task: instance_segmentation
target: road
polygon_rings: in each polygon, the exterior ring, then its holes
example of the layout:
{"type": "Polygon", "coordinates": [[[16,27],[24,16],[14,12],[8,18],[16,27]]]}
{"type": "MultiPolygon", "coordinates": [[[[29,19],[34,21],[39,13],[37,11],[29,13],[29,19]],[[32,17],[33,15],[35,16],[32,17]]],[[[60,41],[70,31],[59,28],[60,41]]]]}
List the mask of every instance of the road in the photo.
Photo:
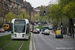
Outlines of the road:
{"type": "Polygon", "coordinates": [[[2,36],[10,34],[11,32],[6,31],[3,33],[4,32],[0,32],[0,36],[2,36]]]}
{"type": "Polygon", "coordinates": [[[54,36],[50,35],[37,34],[33,34],[35,45],[36,50],[75,50],[75,40],[68,40],[60,39],[56,39],[54,36]]]}

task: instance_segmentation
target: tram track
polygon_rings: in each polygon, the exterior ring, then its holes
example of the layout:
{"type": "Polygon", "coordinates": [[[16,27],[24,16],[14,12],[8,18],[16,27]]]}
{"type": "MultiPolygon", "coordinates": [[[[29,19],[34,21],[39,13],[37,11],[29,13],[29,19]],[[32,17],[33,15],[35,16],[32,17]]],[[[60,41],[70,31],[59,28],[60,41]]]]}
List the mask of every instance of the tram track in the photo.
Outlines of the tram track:
{"type": "Polygon", "coordinates": [[[2,50],[9,45],[15,41],[11,41],[11,42],[4,46],[5,47],[0,48],[0,50],[2,50]]]}
{"type": "MultiPolygon", "coordinates": [[[[0,44],[5,46],[2,46],[0,49],[1,50],[13,50],[13,48],[15,48],[14,50],[23,50],[24,47],[27,42],[28,44],[28,41],[26,40],[12,40],[6,44],[4,44],[6,45],[2,44],[0,44]],[[16,46],[17,47],[15,47],[15,46],[16,46]]],[[[27,44],[26,46],[28,46],[27,44]]],[[[10,40],[10,39],[9,38],[9,40],[10,40]]],[[[3,41],[3,43],[4,43],[4,42],[3,41]]]]}
{"type": "Polygon", "coordinates": [[[21,50],[25,47],[24,46],[28,46],[27,43],[29,43],[29,40],[23,40],[19,39],[21,40],[14,39],[16,40],[11,40],[11,38],[9,37],[4,39],[3,37],[3,40],[0,40],[1,44],[0,42],[0,50],[13,50],[14,47],[14,50],[21,50]],[[25,45],[25,44],[26,44],[27,45],[25,45]],[[15,46],[16,46],[16,47],[15,48],[15,46]]]}
{"type": "Polygon", "coordinates": [[[23,41],[18,50],[20,50],[23,45],[25,41],[23,41]]]}
{"type": "Polygon", "coordinates": [[[0,42],[6,40],[7,40],[11,37],[1,40],[0,41],[0,42]]]}
{"type": "MultiPolygon", "coordinates": [[[[0,48],[0,50],[2,50],[10,45],[17,40],[14,40],[12,41],[4,46],[5,47],[0,48]]],[[[20,44],[22,45],[18,45],[21,46],[17,49],[20,50],[23,45],[25,41],[24,41],[20,44]]]]}
{"type": "Polygon", "coordinates": [[[14,50],[20,50],[25,41],[17,40],[13,40],[4,46],[0,48],[0,50],[13,50],[14,47],[14,50]],[[16,46],[16,47],[15,48],[15,46],[16,46]]]}
{"type": "MultiPolygon", "coordinates": [[[[18,45],[18,47],[16,47],[18,50],[21,50],[21,48],[22,48],[24,43],[26,40],[13,40],[0,48],[0,50],[7,50],[7,48],[10,48],[10,46],[12,46],[11,48],[13,47],[13,44],[15,46],[15,44],[14,43],[16,43],[16,45],[18,45]],[[20,44],[19,43],[20,43],[20,44]],[[18,44],[19,44],[19,45],[18,44]]],[[[14,50],[16,50],[15,48],[14,50]]],[[[10,40],[10,39],[9,39],[10,40]]],[[[3,44],[2,44],[3,45],[3,44]]]]}

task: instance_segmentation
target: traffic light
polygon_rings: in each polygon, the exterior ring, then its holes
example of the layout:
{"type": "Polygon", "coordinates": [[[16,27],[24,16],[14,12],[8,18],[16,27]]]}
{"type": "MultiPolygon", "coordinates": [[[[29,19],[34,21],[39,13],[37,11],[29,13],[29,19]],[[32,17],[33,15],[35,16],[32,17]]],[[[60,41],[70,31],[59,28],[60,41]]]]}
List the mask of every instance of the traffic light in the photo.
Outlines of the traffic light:
{"type": "Polygon", "coordinates": [[[56,24],[55,25],[56,27],[56,24]]]}
{"type": "Polygon", "coordinates": [[[63,23],[61,23],[61,27],[63,27],[63,23]]]}
{"type": "Polygon", "coordinates": [[[43,14],[44,14],[45,16],[46,12],[45,10],[43,14]]]}

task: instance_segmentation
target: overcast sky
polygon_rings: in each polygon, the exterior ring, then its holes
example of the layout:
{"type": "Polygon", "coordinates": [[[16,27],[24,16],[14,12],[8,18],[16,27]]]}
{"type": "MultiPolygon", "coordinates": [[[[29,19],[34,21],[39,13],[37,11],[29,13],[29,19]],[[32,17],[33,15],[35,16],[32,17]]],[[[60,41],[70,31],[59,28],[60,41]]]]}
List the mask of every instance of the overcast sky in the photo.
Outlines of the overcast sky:
{"type": "Polygon", "coordinates": [[[33,8],[34,6],[34,8],[42,5],[46,5],[46,6],[50,3],[48,2],[55,4],[53,3],[58,3],[57,0],[26,0],[28,3],[29,1],[32,6],[33,8]]]}

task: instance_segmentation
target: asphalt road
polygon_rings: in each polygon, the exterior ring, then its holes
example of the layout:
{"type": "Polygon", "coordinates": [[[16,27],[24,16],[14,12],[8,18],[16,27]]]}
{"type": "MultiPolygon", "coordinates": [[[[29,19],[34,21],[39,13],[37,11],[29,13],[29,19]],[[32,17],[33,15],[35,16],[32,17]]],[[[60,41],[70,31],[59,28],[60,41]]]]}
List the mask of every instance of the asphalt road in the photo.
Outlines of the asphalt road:
{"type": "Polygon", "coordinates": [[[37,34],[33,34],[35,45],[36,50],[75,50],[75,40],[69,40],[57,39],[53,36],[51,35],[47,36],[49,35],[37,34]]]}
{"type": "Polygon", "coordinates": [[[10,34],[11,32],[6,31],[4,32],[0,32],[0,36],[2,36],[10,34]]]}

